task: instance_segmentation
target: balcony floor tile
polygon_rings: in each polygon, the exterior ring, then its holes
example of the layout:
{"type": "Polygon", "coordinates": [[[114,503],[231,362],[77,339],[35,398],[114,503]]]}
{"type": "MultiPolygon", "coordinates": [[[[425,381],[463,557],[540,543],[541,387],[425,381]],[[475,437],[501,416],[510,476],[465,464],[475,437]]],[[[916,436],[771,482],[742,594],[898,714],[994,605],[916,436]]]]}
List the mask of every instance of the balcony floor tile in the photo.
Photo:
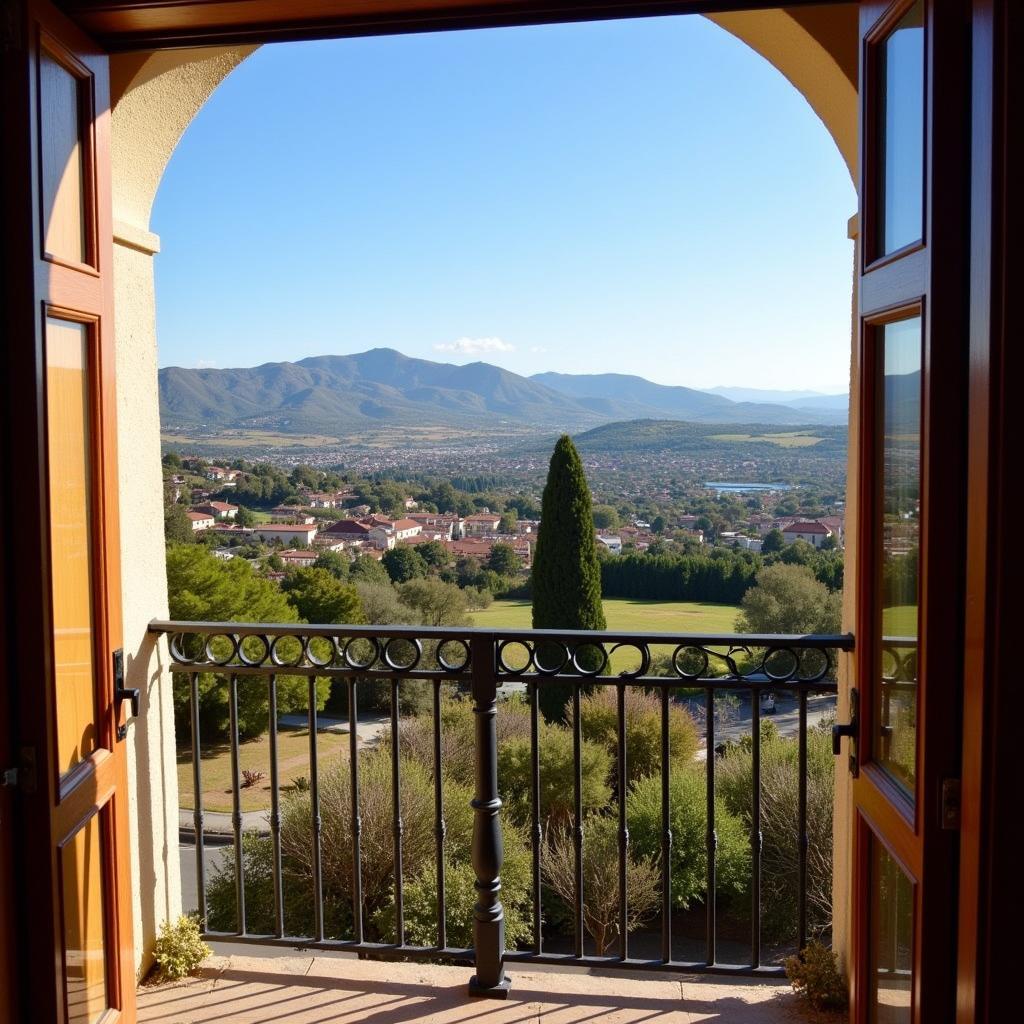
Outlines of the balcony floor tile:
{"type": "Polygon", "coordinates": [[[173,984],[140,987],[138,1021],[148,1024],[413,1024],[672,1024],[779,1024],[817,1019],[806,1015],[785,983],[715,977],[647,975],[579,970],[509,970],[514,982],[507,1001],[469,999],[466,992],[470,968],[411,963],[385,963],[346,956],[234,955],[211,957],[198,976],[173,984]]]}

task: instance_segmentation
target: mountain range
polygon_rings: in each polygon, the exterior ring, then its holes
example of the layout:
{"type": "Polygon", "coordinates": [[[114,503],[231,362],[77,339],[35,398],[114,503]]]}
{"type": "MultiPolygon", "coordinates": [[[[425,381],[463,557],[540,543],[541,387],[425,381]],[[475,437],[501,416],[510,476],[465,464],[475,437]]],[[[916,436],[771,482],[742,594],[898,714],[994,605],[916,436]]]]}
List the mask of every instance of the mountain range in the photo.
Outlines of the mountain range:
{"type": "Polygon", "coordinates": [[[614,421],[644,419],[667,419],[706,423],[794,425],[834,424],[846,422],[845,401],[841,408],[739,400],[687,387],[659,385],[638,376],[619,374],[586,375],[543,373],[526,377],[484,362],[458,365],[408,357],[393,349],[382,348],[351,355],[323,356],[237,369],[196,369],[170,367],[159,370],[161,418],[164,428],[242,429],[340,436],[365,429],[397,426],[498,427],[579,431],[614,421]]]}

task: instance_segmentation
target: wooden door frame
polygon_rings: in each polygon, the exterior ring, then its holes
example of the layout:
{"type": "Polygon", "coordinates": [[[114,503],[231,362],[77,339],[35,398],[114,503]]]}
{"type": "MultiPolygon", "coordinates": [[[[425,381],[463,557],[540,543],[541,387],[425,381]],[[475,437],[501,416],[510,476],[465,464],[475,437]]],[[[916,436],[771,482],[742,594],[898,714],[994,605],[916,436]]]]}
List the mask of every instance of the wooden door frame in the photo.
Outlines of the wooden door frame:
{"type": "MultiPolygon", "coordinates": [[[[958,837],[939,818],[941,780],[959,778],[961,733],[958,717],[962,656],[964,566],[955,540],[964,536],[966,493],[966,347],[958,342],[966,333],[969,299],[967,281],[969,210],[964,200],[970,165],[967,107],[969,63],[958,13],[967,21],[967,3],[926,0],[923,239],[884,257],[874,242],[874,218],[860,216],[866,243],[861,255],[861,361],[862,373],[859,573],[857,594],[858,686],[861,692],[858,744],[859,775],[853,789],[853,881],[851,987],[867,1014],[869,932],[869,834],[874,834],[916,881],[913,953],[913,1001],[916,1021],[951,1019],[953,1001],[953,953],[956,943],[954,904],[958,837]],[[884,771],[872,765],[872,698],[880,653],[878,596],[879,408],[868,373],[875,370],[878,327],[919,311],[922,329],[921,462],[920,489],[923,511],[920,539],[916,799],[909,809],[884,771]]],[[[878,209],[877,110],[865,77],[876,73],[870,50],[895,24],[912,1],[873,0],[862,5],[862,31],[873,24],[861,54],[861,208],[878,209]]]]}
{"type": "Polygon", "coordinates": [[[61,259],[42,260],[41,214],[35,191],[40,188],[39,123],[33,114],[37,104],[39,31],[57,43],[70,39],[81,52],[103,53],[83,32],[45,3],[34,9],[32,0],[10,4],[3,77],[4,135],[13,142],[4,164],[5,270],[2,292],[7,337],[31,339],[31,343],[5,346],[2,413],[4,469],[0,523],[8,530],[4,574],[4,669],[22,769],[15,815],[17,838],[14,851],[16,936],[13,967],[19,980],[13,1020],[63,1020],[64,1006],[60,844],[94,815],[89,809],[116,791],[116,802],[103,807],[99,819],[106,856],[104,866],[107,978],[117,986],[110,997],[134,1019],[134,984],[126,750],[116,737],[125,709],[114,706],[111,650],[121,645],[120,595],[121,591],[113,331],[113,236],[109,173],[109,100],[105,75],[96,74],[91,84],[98,117],[83,140],[87,155],[106,153],[85,176],[84,186],[92,194],[86,219],[87,251],[95,272],[81,273],[61,259]],[[46,315],[94,325],[109,338],[102,346],[90,344],[90,462],[102,470],[90,477],[93,541],[97,555],[92,575],[100,751],[90,757],[95,774],[79,767],[61,776],[57,770],[56,695],[42,681],[53,677],[45,340],[46,315]]]}
{"type": "Polygon", "coordinates": [[[1018,997],[1015,956],[1024,891],[1019,863],[1020,732],[1014,614],[1022,577],[1020,542],[1014,537],[1013,520],[1024,506],[1018,449],[1011,438],[1020,430],[1015,408],[1024,387],[1024,365],[1020,340],[1024,335],[1024,304],[1019,299],[1024,270],[1024,207],[1018,183],[1024,178],[1024,156],[1019,127],[1024,111],[1024,8],[1001,0],[973,0],[972,15],[974,64],[972,69],[971,302],[969,369],[968,480],[961,847],[958,908],[957,1024],[993,1020],[1018,997]]]}
{"type": "MultiPolygon", "coordinates": [[[[1021,179],[1024,166],[1007,127],[1023,108],[1022,72],[1007,57],[1011,45],[1021,53],[1024,13],[1002,0],[973,0],[976,63],[971,94],[974,107],[970,355],[968,546],[963,754],[963,804],[958,983],[960,1020],[981,1019],[988,1000],[1011,983],[1010,946],[998,940],[1011,934],[1014,902],[996,894],[1020,891],[1020,874],[1015,865],[1014,819],[997,811],[1011,805],[1016,724],[1007,669],[1015,665],[1008,631],[999,629],[1001,615],[1008,609],[1019,557],[1010,526],[1012,513],[1023,507],[1013,475],[1015,450],[1007,438],[1013,420],[1009,403],[1020,393],[1024,372],[1011,339],[1024,336],[1024,309],[1013,303],[1021,273],[1021,199],[1005,183],[1021,179]],[[1001,230],[1012,219],[1018,231],[1001,230]]],[[[705,13],[776,7],[773,2],[560,2],[548,4],[505,2],[394,4],[373,19],[351,13],[355,5],[334,2],[325,21],[310,21],[313,4],[295,0],[289,18],[245,24],[228,30],[211,23],[203,6],[180,1],[181,24],[164,29],[142,28],[132,34],[122,26],[102,34],[109,50],[376,34],[675,13],[705,13]]],[[[24,414],[24,396],[38,392],[35,353],[7,347],[0,419],[3,429],[0,517],[4,537],[18,537],[1,566],[7,600],[0,623],[6,680],[31,679],[47,639],[31,609],[40,607],[48,591],[31,551],[40,550],[46,534],[38,505],[24,514],[24,493],[40,486],[40,423],[24,414]]],[[[27,176],[3,160],[1,209],[8,234],[4,257],[31,250],[31,195],[27,176]]],[[[15,298],[32,290],[31,261],[5,257],[3,291],[5,325],[15,337],[36,329],[15,298]]],[[[2,61],[3,127],[4,138],[22,138],[29,128],[20,115],[28,98],[11,61],[2,61]]],[[[20,921],[31,920],[36,907],[29,884],[15,886],[20,921]]],[[[34,954],[52,955],[52,948],[24,941],[24,929],[16,946],[21,967],[31,963],[34,954]]],[[[61,5],[85,25],[98,6],[81,0],[62,0],[61,5]]],[[[111,17],[148,5],[111,0],[102,6],[111,17]]],[[[18,878],[32,882],[25,857],[14,862],[18,878]]],[[[1,44],[18,25],[0,27],[1,44]]]]}

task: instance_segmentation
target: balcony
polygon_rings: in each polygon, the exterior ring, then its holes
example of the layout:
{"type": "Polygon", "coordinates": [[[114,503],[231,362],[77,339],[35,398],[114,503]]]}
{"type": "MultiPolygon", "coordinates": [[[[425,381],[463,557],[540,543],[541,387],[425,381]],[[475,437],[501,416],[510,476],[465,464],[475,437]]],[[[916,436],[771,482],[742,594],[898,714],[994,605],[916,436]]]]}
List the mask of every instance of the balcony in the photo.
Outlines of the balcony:
{"type": "Polygon", "coordinates": [[[192,731],[191,762],[197,903],[206,939],[261,956],[220,959],[183,988],[142,992],[143,1020],[167,1019],[161,1008],[172,996],[198,1020],[213,1019],[225,998],[250,999],[263,1008],[251,1019],[272,1020],[275,1001],[306,1008],[345,998],[345,1013],[389,1010],[379,1019],[466,1019],[467,995],[513,999],[519,1021],[557,1007],[567,1021],[611,1014],[623,1021],[670,1013],[678,1020],[703,1020],[711,1007],[750,1006],[750,1020],[770,1021],[788,999],[781,960],[830,924],[808,895],[815,833],[832,825],[808,818],[808,755],[811,737],[820,751],[822,704],[835,696],[836,652],[852,650],[852,636],[724,636],[154,621],[149,632],[167,637],[172,671],[187,690],[192,731]],[[230,770],[230,843],[210,879],[210,838],[203,808],[204,768],[201,703],[214,688],[228,704],[230,770]],[[238,701],[248,687],[266,701],[270,806],[263,817],[244,814],[238,701]],[[725,809],[716,780],[731,751],[742,750],[746,767],[740,863],[745,874],[724,893],[718,871],[727,870],[720,847],[725,809]],[[280,766],[279,690],[305,686],[309,768],[300,785],[285,785],[280,766]],[[331,761],[322,756],[317,680],[341,688],[347,707],[347,736],[331,761]],[[560,791],[543,747],[554,739],[541,710],[557,690],[566,705],[562,735],[571,759],[570,792],[560,791]],[[597,808],[584,765],[594,748],[587,714],[598,692],[608,727],[607,788],[597,808]],[[698,850],[673,833],[678,773],[702,782],[698,850]],[[762,770],[765,744],[786,744],[793,800],[767,804],[762,770]],[[374,745],[360,741],[360,690],[389,691],[389,725],[374,745]],[[654,830],[630,840],[641,763],[649,767],[643,785],[654,797],[654,830]],[[520,717],[520,776],[499,756],[513,708],[520,717]],[[519,890],[500,882],[510,836],[528,862],[519,890]],[[450,762],[459,759],[473,779],[463,807],[453,803],[450,762]],[[765,813],[777,830],[782,806],[786,863],[764,846],[765,813]],[[630,747],[640,706],[656,724],[656,742],[630,747]],[[788,738],[762,726],[776,696],[786,709],[788,738]],[[462,745],[445,715],[462,708],[472,723],[462,745]],[[422,689],[420,716],[401,713],[409,688],[422,689]],[[681,714],[695,735],[681,766],[679,721],[681,714]],[[781,923],[773,905],[781,892],[793,897],[793,913],[781,923]],[[597,865],[587,846],[604,835],[608,863],[597,865]],[[692,865],[678,861],[688,848],[701,863],[696,884],[692,865]],[[657,848],[648,857],[633,856],[641,838],[657,848]],[[694,891],[680,897],[681,871],[694,891]],[[642,860],[647,875],[636,881],[636,860],[642,860]],[[765,859],[773,856],[766,894],[765,859]]]}
{"type": "Polygon", "coordinates": [[[460,1024],[486,1019],[486,1024],[529,1024],[543,1020],[555,1024],[580,1024],[598,1021],[610,1024],[699,1024],[726,1021],[730,1024],[782,1024],[804,1019],[786,982],[749,978],[696,977],[688,975],[658,976],[628,972],[516,968],[507,1001],[482,1005],[466,999],[466,969],[432,964],[383,963],[336,955],[303,955],[294,951],[268,956],[213,956],[198,976],[173,985],[143,986],[139,993],[139,1024],[212,1024],[228,1021],[244,1024],[346,1024],[350,1022],[460,1024]]]}

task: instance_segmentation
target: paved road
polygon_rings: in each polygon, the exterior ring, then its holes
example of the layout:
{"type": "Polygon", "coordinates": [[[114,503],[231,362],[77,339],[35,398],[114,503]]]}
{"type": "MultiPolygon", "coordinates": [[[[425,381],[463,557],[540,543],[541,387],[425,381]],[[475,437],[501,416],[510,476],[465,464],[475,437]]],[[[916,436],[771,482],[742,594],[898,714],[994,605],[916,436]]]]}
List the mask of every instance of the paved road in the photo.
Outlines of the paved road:
{"type": "MultiPolygon", "coordinates": [[[[799,701],[795,698],[779,698],[776,702],[776,712],[771,714],[762,712],[762,720],[771,721],[783,737],[797,738],[799,730],[799,701]]],[[[736,740],[751,734],[752,715],[750,699],[742,699],[728,722],[724,724],[716,722],[716,743],[726,740],[736,740]]],[[[836,699],[833,695],[808,696],[808,709],[807,720],[809,729],[835,715],[836,699]]],[[[703,701],[696,705],[701,717],[703,713],[703,701]]],[[[698,755],[701,760],[704,756],[702,735],[702,748],[698,755]]]]}

